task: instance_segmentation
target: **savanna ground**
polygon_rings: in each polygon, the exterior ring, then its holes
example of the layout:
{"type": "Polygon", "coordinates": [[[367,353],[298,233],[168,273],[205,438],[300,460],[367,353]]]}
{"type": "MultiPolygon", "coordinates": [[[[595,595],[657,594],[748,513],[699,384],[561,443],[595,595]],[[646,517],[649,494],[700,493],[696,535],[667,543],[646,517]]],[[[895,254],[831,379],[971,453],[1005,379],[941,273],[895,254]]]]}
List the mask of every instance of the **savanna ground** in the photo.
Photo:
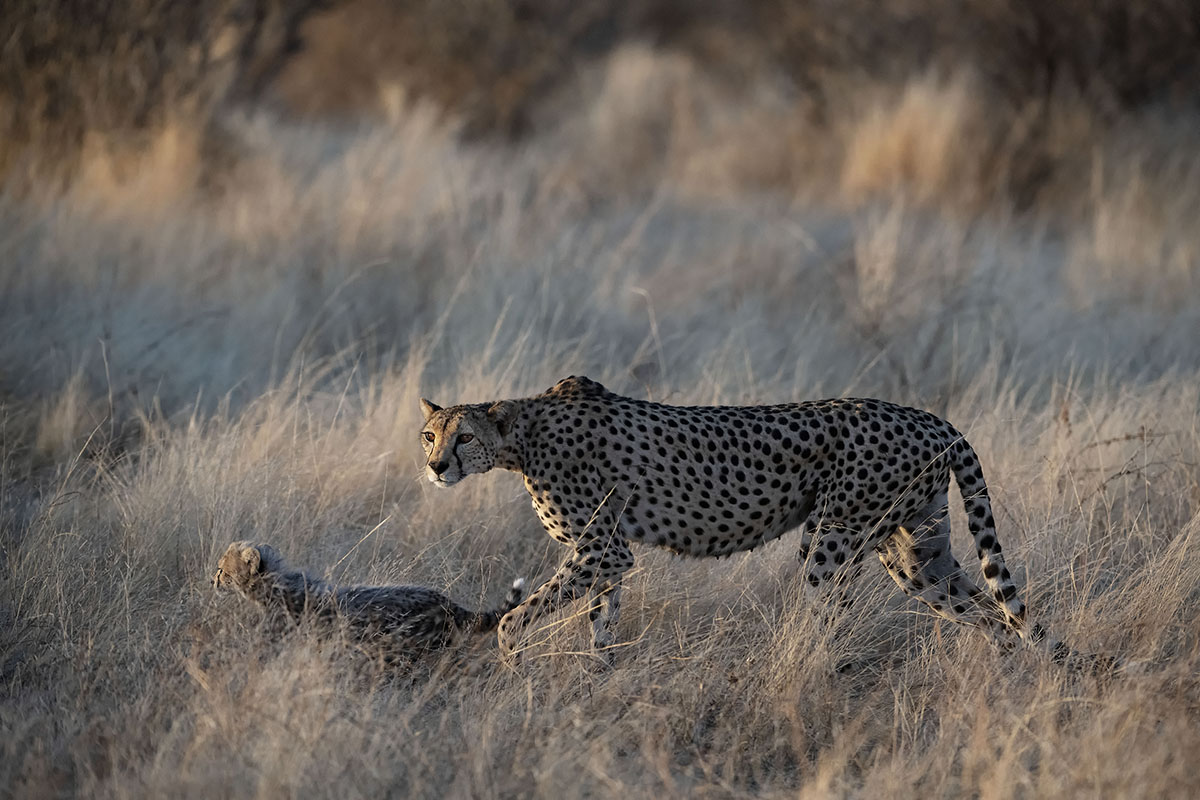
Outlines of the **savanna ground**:
{"type": "MultiPolygon", "coordinates": [[[[1194,797],[1200,789],[1200,151],[1195,14],[1187,3],[1059,3],[721,3],[346,3],[317,14],[303,4],[85,4],[13,3],[3,13],[0,244],[0,788],[14,796],[1194,797]],[[432,584],[468,604],[494,604],[515,575],[546,577],[562,553],[541,531],[516,476],[494,473],[438,493],[422,477],[419,396],[445,403],[530,395],[575,372],[628,394],[679,403],[777,402],[865,394],[929,408],[962,428],[983,458],[1002,540],[1034,617],[1083,649],[1140,661],[1140,672],[1115,679],[1071,674],[1026,650],[1005,656],[979,635],[934,621],[873,568],[857,583],[858,602],[826,624],[799,587],[794,537],[721,561],[684,560],[643,548],[627,585],[616,668],[605,671],[586,653],[587,621],[570,612],[548,627],[517,671],[499,666],[492,641],[398,677],[306,629],[273,643],[255,610],[208,587],[217,556],[232,539],[257,538],[340,581],[432,584]]],[[[956,551],[977,569],[956,508],[956,551]]]]}

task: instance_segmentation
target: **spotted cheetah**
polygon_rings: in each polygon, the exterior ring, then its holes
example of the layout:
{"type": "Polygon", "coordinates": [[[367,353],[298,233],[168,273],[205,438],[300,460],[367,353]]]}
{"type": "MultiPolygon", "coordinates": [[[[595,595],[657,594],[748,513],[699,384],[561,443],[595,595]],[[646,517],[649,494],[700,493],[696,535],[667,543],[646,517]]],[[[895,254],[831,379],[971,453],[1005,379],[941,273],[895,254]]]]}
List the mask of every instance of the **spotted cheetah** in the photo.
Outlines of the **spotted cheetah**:
{"type": "Polygon", "coordinates": [[[523,600],[525,580],[514,581],[504,607],[477,613],[464,608],[436,590],[414,586],[336,586],[299,570],[289,568],[276,550],[269,545],[247,541],[231,543],[220,559],[213,583],[217,588],[232,588],[245,597],[270,610],[281,612],[294,621],[311,618],[324,623],[340,622],[359,642],[380,648],[388,655],[416,656],[425,651],[445,647],[461,635],[487,632],[496,628],[502,615],[516,607],[523,600]]]}
{"type": "Polygon", "coordinates": [[[421,399],[427,479],[439,487],[450,487],[469,475],[500,468],[520,473],[546,533],[572,550],[556,573],[500,621],[499,638],[502,653],[512,655],[532,622],[568,602],[588,595],[595,650],[610,662],[623,575],[635,562],[629,542],[647,543],[690,556],[720,556],[751,549],[796,528],[803,530],[798,549],[807,583],[825,592],[844,589],[858,571],[864,554],[872,548],[899,587],[944,618],[980,627],[1007,645],[1019,639],[1050,649],[1057,659],[1067,655],[1066,645],[1049,641],[1039,626],[1025,624],[1026,611],[1003,556],[979,459],[959,430],[931,413],[874,399],[843,399],[754,407],[680,407],[622,397],[589,378],[571,376],[536,397],[446,408],[421,399]],[[949,549],[948,486],[951,473],[959,485],[987,591],[966,575],[949,549]]]}

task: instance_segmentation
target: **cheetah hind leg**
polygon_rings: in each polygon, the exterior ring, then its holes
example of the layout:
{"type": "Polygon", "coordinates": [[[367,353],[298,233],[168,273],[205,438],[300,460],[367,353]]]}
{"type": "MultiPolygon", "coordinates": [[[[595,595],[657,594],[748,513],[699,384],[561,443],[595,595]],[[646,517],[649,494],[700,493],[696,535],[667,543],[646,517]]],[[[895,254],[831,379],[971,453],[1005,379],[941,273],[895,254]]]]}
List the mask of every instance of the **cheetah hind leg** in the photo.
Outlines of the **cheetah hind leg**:
{"type": "Polygon", "coordinates": [[[1121,660],[1109,656],[1078,652],[1062,640],[1051,637],[1039,623],[1026,625],[1023,619],[1014,620],[989,592],[984,591],[965,574],[950,550],[948,506],[946,494],[942,493],[878,547],[877,552],[884,567],[905,593],[923,602],[941,617],[977,627],[986,633],[1006,652],[1014,650],[1022,641],[1047,654],[1053,662],[1061,664],[1072,670],[1101,675],[1123,670],[1121,660]]]}
{"type": "Polygon", "coordinates": [[[906,594],[924,603],[942,618],[976,627],[985,632],[1005,651],[1012,650],[1019,641],[1019,636],[1007,623],[1002,610],[962,569],[950,550],[950,532],[947,495],[944,491],[876,548],[879,559],[891,577],[906,594]]]}

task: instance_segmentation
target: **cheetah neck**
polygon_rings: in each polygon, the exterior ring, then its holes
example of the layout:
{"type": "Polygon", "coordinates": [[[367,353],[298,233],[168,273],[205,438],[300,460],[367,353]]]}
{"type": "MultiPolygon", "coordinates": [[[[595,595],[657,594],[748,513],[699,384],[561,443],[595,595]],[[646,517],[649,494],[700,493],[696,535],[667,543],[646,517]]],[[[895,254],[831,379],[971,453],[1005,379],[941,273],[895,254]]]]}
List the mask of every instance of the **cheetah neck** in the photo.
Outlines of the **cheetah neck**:
{"type": "Polygon", "coordinates": [[[530,429],[535,423],[538,410],[536,398],[513,401],[518,407],[512,427],[503,444],[496,454],[495,467],[523,474],[526,463],[527,445],[530,429]]]}
{"type": "Polygon", "coordinates": [[[325,609],[334,598],[336,588],[323,580],[298,569],[285,568],[281,570],[264,573],[247,588],[246,596],[266,608],[281,608],[293,615],[298,616],[310,609],[325,609]]]}

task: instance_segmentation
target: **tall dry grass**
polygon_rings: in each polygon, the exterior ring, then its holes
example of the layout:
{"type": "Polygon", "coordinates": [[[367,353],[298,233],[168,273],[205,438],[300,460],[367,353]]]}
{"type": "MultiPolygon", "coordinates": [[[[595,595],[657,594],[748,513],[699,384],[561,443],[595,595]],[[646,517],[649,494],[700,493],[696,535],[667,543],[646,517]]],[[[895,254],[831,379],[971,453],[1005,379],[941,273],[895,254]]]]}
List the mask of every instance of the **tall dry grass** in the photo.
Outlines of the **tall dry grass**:
{"type": "MultiPolygon", "coordinates": [[[[772,88],[750,96],[708,76],[686,57],[641,47],[623,49],[580,81],[582,97],[560,98],[563,120],[516,147],[460,141],[455,121],[422,106],[350,131],[251,111],[221,118],[240,154],[217,188],[195,189],[203,164],[173,127],[118,171],[94,152],[66,193],[5,195],[0,220],[0,532],[0,783],[14,795],[325,796],[1193,796],[1197,790],[1200,396],[1194,192],[1177,179],[1197,162],[1193,142],[1143,115],[1096,139],[1066,203],[1016,210],[1003,187],[999,137],[971,147],[980,112],[969,78],[922,74],[893,98],[862,94],[836,121],[844,136],[822,141],[772,88]],[[341,581],[429,583],[472,605],[497,599],[514,575],[546,576],[562,553],[542,532],[514,475],[486,475],[439,493],[421,479],[418,396],[451,403],[533,393],[569,373],[588,374],[627,394],[681,403],[774,402],[856,393],[921,405],[954,420],[983,456],[1002,538],[1035,618],[1082,648],[1144,662],[1144,671],[1112,681],[1068,673],[1026,651],[1005,655],[971,632],[935,623],[872,569],[856,586],[858,602],[826,623],[800,590],[792,538],[722,561],[683,560],[644,548],[628,584],[616,668],[600,671],[585,650],[587,624],[574,608],[550,624],[520,670],[503,670],[486,650],[464,671],[448,656],[411,675],[391,675],[306,629],[276,643],[254,612],[206,585],[217,556],[231,539],[260,538],[341,581]],[[780,186],[771,174],[808,175],[813,182],[780,186]],[[956,175],[982,176],[957,195],[956,175]]],[[[970,556],[957,509],[956,549],[970,556]]]]}

